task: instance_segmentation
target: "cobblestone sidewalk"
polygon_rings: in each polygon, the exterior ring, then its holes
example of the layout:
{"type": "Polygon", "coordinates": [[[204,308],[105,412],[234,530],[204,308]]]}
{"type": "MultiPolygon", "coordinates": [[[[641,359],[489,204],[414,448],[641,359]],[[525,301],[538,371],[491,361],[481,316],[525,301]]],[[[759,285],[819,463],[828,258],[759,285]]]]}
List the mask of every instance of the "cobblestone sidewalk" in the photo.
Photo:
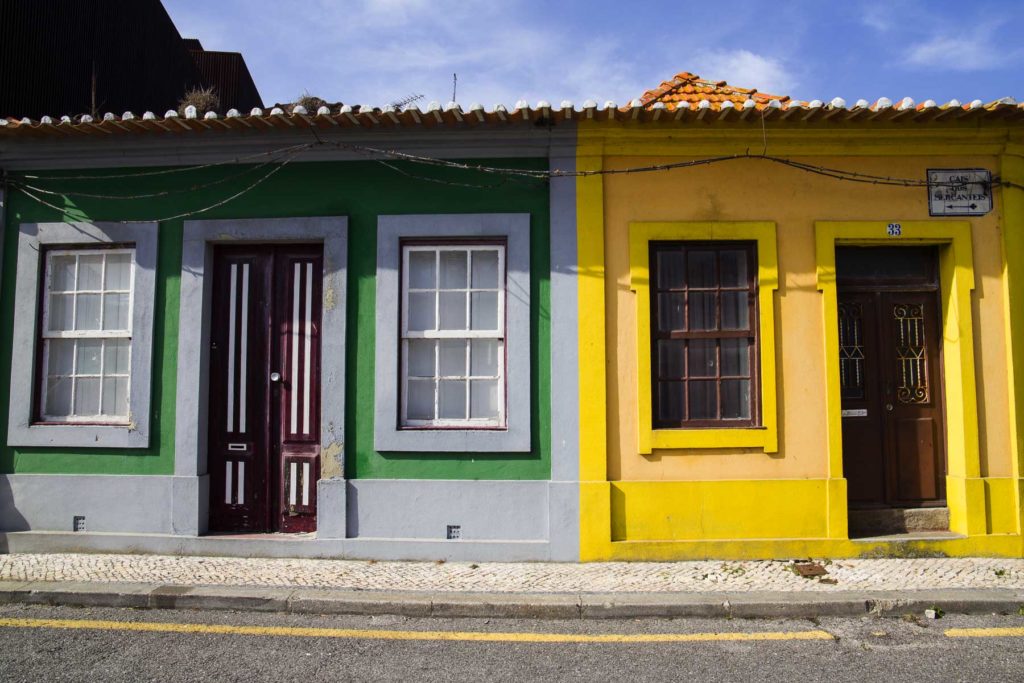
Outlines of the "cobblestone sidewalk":
{"type": "Polygon", "coordinates": [[[141,555],[0,554],[0,581],[125,582],[196,586],[298,587],[377,591],[491,592],[518,593],[633,593],[637,592],[702,593],[721,591],[745,591],[824,592],[846,590],[909,590],[967,588],[1024,589],[1024,559],[957,558],[901,559],[857,559],[820,562],[828,573],[823,580],[800,577],[788,561],[703,561],[664,563],[608,563],[574,564],[540,563],[387,562],[295,559],[251,559],[216,557],[182,557],[141,555]]]}

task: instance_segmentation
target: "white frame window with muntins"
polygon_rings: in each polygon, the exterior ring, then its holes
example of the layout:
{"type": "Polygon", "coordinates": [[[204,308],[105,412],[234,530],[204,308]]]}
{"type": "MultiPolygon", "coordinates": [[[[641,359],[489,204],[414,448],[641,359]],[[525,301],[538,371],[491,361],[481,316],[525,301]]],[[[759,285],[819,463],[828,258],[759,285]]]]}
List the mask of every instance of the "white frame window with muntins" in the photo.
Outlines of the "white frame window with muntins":
{"type": "Polygon", "coordinates": [[[42,422],[113,424],[127,424],[129,420],[130,367],[135,260],[135,248],[96,249],[49,249],[45,255],[40,346],[42,369],[37,390],[39,415],[42,422]],[[108,267],[117,262],[121,267],[116,269],[108,267]],[[86,312],[91,308],[93,312],[87,319],[86,312]]]}
{"type": "MultiPolygon", "coordinates": [[[[531,215],[522,213],[448,214],[379,215],[377,229],[376,312],[374,363],[374,449],[380,452],[429,452],[477,454],[504,452],[528,452],[532,449],[531,348],[531,286],[530,247],[531,215]],[[486,371],[495,375],[484,375],[480,367],[472,368],[472,343],[502,341],[499,394],[501,412],[473,421],[467,412],[464,419],[454,423],[406,424],[409,405],[403,396],[409,370],[403,339],[409,322],[404,311],[410,310],[405,299],[406,247],[415,246],[443,250],[476,248],[491,249],[502,244],[500,332],[470,329],[471,310],[466,310],[464,330],[438,329],[439,325],[440,282],[434,279],[438,300],[431,308],[434,315],[430,336],[419,336],[433,343],[426,360],[422,374],[431,373],[430,381],[472,382],[497,379],[498,375],[491,364],[486,371]],[[460,341],[469,347],[468,358],[449,347],[456,368],[440,368],[440,344],[454,347],[460,341]]],[[[467,283],[459,294],[468,298],[475,287],[467,283]]],[[[434,291],[434,286],[419,285],[413,288],[434,291]]],[[[449,307],[448,315],[460,307],[449,307]]]]}
{"type": "Polygon", "coordinates": [[[402,246],[401,357],[401,427],[411,429],[448,428],[505,428],[505,268],[506,248],[503,242],[484,243],[426,243],[406,244],[402,246]]]}
{"type": "Polygon", "coordinates": [[[20,223],[18,230],[17,273],[14,298],[13,343],[18,359],[11,365],[7,445],[17,447],[51,447],[95,449],[142,449],[150,446],[154,316],[158,244],[158,223],[20,223]],[[62,254],[103,255],[105,259],[117,253],[131,253],[130,269],[119,268],[119,283],[106,286],[101,268],[98,278],[93,268],[91,281],[77,282],[78,257],[75,261],[76,282],[53,283],[53,260],[62,254]],[[89,411],[78,410],[68,416],[54,413],[72,412],[66,400],[59,410],[46,410],[44,378],[48,375],[82,375],[90,388],[99,386],[89,411]],[[61,373],[44,361],[53,343],[70,341],[93,349],[88,372],[68,360],[67,351],[61,357],[61,373]],[[69,313],[50,335],[50,318],[58,313],[48,299],[53,294],[69,298],[90,297],[82,311],[69,313]],[[108,391],[125,390],[114,401],[128,403],[126,412],[119,406],[117,415],[99,414],[104,374],[109,375],[108,391]],[[104,364],[102,347],[113,340],[124,340],[128,347],[123,358],[110,360],[119,370],[110,374],[102,365],[96,373],[97,361],[104,364]],[[102,331],[102,299],[105,295],[121,304],[116,309],[120,315],[117,323],[102,331]],[[91,322],[75,324],[75,316],[87,312],[91,322]]]}

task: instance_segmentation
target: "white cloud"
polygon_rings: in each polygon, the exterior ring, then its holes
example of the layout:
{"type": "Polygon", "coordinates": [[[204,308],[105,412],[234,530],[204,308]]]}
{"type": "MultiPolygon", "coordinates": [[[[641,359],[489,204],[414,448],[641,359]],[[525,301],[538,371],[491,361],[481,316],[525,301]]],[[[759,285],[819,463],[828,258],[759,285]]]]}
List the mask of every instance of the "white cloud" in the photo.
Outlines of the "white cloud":
{"type": "Polygon", "coordinates": [[[731,85],[747,88],[755,88],[759,91],[782,95],[790,93],[797,84],[796,76],[778,59],[761,55],[745,50],[706,53],[695,57],[692,62],[696,67],[700,76],[709,80],[725,80],[731,85]]]}
{"type": "Polygon", "coordinates": [[[911,45],[905,53],[905,59],[910,65],[929,68],[938,68],[956,71],[973,71],[993,68],[1005,63],[1010,55],[998,45],[994,35],[998,28],[998,24],[985,24],[965,33],[954,35],[946,34],[936,35],[925,41],[911,45]]]}

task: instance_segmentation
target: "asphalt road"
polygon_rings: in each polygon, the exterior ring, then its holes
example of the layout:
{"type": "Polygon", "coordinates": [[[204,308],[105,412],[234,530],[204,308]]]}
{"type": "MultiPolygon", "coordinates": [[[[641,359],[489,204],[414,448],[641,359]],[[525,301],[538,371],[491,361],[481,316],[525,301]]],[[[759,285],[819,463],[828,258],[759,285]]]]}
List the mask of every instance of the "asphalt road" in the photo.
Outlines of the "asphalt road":
{"type": "Polygon", "coordinates": [[[98,609],[0,606],[0,681],[296,681],[392,680],[411,681],[633,680],[882,681],[1024,681],[1024,616],[950,616],[934,621],[922,618],[827,618],[819,620],[632,620],[578,621],[413,619],[398,617],[312,616],[196,611],[98,609]],[[950,637],[949,629],[1011,629],[1008,635],[997,637],[950,637]]]}

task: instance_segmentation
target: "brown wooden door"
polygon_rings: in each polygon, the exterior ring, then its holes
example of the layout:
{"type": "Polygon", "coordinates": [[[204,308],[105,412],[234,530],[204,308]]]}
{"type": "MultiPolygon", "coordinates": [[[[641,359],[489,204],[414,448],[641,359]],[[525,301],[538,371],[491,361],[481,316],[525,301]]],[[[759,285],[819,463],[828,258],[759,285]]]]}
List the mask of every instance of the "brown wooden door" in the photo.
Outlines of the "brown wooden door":
{"type": "Polygon", "coordinates": [[[945,458],[937,295],[934,291],[872,291],[839,292],[840,342],[840,376],[843,416],[842,420],[844,472],[848,482],[849,503],[853,507],[921,507],[945,505],[945,458]]]}
{"type": "Polygon", "coordinates": [[[322,249],[318,246],[221,246],[215,249],[211,322],[209,421],[210,529],[214,531],[313,531],[316,527],[316,482],[319,478],[320,425],[319,394],[322,249]]]}

